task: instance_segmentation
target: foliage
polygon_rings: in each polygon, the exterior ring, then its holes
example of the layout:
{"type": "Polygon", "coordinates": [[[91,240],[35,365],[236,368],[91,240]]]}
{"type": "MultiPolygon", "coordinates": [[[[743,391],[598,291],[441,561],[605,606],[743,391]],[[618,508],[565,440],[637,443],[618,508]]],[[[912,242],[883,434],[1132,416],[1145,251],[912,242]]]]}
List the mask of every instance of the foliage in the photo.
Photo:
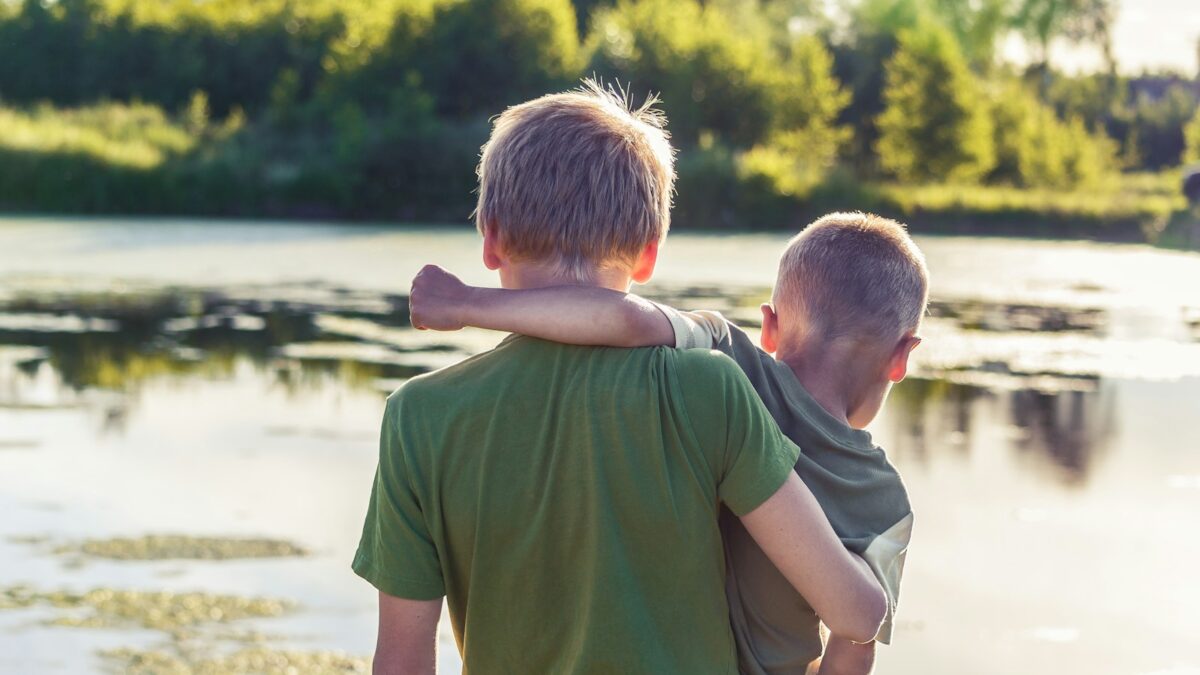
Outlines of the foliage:
{"type": "Polygon", "coordinates": [[[1184,158],[1186,162],[1200,162],[1200,108],[1197,108],[1196,112],[1188,123],[1185,129],[1186,143],[1186,149],[1184,158]]]}
{"type": "Polygon", "coordinates": [[[107,98],[122,100],[140,99],[173,109],[185,104],[194,90],[208,91],[214,109],[222,114],[236,105],[255,109],[281,69],[292,68],[310,86],[320,73],[321,63],[338,30],[341,15],[334,0],[317,0],[312,3],[292,3],[280,0],[241,4],[238,0],[138,2],[131,0],[62,0],[53,3],[23,0],[10,18],[0,22],[0,89],[8,102],[27,103],[50,99],[60,105],[72,105],[107,98]]]}
{"type": "Polygon", "coordinates": [[[694,146],[705,132],[715,133],[733,146],[746,147],[762,140],[773,125],[773,68],[768,44],[728,30],[725,17],[714,6],[704,7],[694,0],[621,0],[613,8],[605,10],[595,17],[589,46],[593,54],[590,70],[610,79],[624,79],[631,90],[660,92],[674,141],[681,146],[694,146]]]}
{"type": "Polygon", "coordinates": [[[996,63],[997,46],[1013,31],[1042,46],[1057,38],[1106,44],[1111,0],[840,0],[837,13],[818,0],[236,0],[0,0],[0,209],[72,212],[466,220],[473,202],[474,167],[492,117],[512,103],[568,88],[592,72],[625,88],[632,99],[659,92],[679,156],[675,220],[683,227],[793,226],[822,209],[890,209],[990,226],[1024,215],[1061,212],[1073,222],[1139,222],[1156,216],[1168,196],[1131,193],[1116,169],[1171,168],[1184,158],[1185,124],[1190,118],[1189,157],[1200,160],[1195,84],[1178,76],[1063,75],[1040,63],[1023,73],[996,63]],[[1120,197],[1096,192],[1117,182],[1120,197]]]}
{"type": "Polygon", "coordinates": [[[1091,187],[1069,191],[1053,188],[1026,189],[1000,186],[964,186],[942,184],[910,185],[884,184],[876,187],[884,204],[909,216],[909,222],[932,224],[939,220],[962,231],[964,226],[988,224],[994,232],[1002,226],[1004,231],[1016,234],[1045,226],[1052,228],[1040,234],[1062,236],[1065,231],[1057,227],[1065,224],[1076,228],[1072,235],[1101,235],[1103,230],[1124,230],[1124,238],[1137,239],[1141,233],[1159,227],[1175,211],[1185,207],[1174,175],[1135,174],[1106,177],[1091,187]]]}
{"type": "Polygon", "coordinates": [[[213,124],[193,111],[190,123],[167,116],[161,109],[144,104],[102,103],[88,108],[59,110],[43,104],[27,111],[0,107],[0,167],[0,207],[50,210],[156,212],[178,208],[188,187],[166,169],[194,155],[206,144],[223,142],[240,132],[245,120],[239,115],[230,115],[222,124],[213,124]]]}
{"type": "Polygon", "coordinates": [[[1073,42],[1091,42],[1099,44],[1112,70],[1113,63],[1111,53],[1111,32],[1116,10],[1115,0],[1017,0],[1010,22],[1037,51],[1035,56],[1043,71],[1048,61],[1050,45],[1055,38],[1062,37],[1073,42]]]}
{"type": "Polygon", "coordinates": [[[1162,96],[1139,95],[1132,104],[1119,111],[1114,126],[1118,126],[1118,133],[1124,132],[1126,147],[1130,148],[1131,160],[1139,166],[1155,170],[1179,165],[1185,145],[1184,126],[1198,108],[1196,96],[1186,84],[1174,83],[1167,86],[1162,96]]]}
{"type": "Polygon", "coordinates": [[[434,98],[439,113],[459,117],[482,113],[493,114],[504,106],[565,87],[578,77],[581,57],[574,11],[569,0],[456,0],[440,4],[425,40],[418,40],[415,64],[425,90],[434,98]]]}
{"type": "Polygon", "coordinates": [[[1074,117],[1063,123],[1052,109],[1038,101],[1035,95],[1020,83],[1013,81],[1001,86],[993,96],[992,110],[996,156],[996,164],[991,173],[992,179],[1024,187],[1049,188],[1069,188],[1094,185],[1105,175],[1114,171],[1116,150],[1115,144],[1105,136],[1090,133],[1080,118],[1074,117]]]}
{"type": "Polygon", "coordinates": [[[1122,162],[1126,167],[1156,170],[1177,165],[1184,149],[1183,126],[1196,109],[1198,92],[1193,83],[1176,75],[1144,74],[1135,78],[1126,78],[1103,73],[1070,77],[1056,74],[1052,76],[1045,98],[1065,118],[1080,117],[1090,129],[1102,130],[1121,147],[1122,162]]]}
{"type": "Polygon", "coordinates": [[[839,150],[850,137],[850,129],[837,124],[837,118],[848,102],[849,96],[832,76],[832,56],[818,40],[811,38],[796,38],[790,43],[782,69],[775,71],[773,88],[776,113],[772,131],[766,139],[743,154],[740,160],[740,174],[759,178],[776,193],[793,197],[802,196],[823,179],[836,162],[839,150]]]}
{"type": "Polygon", "coordinates": [[[6,131],[0,139],[0,147],[9,152],[20,151],[50,154],[72,154],[115,166],[139,169],[149,169],[162,164],[168,156],[185,153],[196,145],[197,139],[192,130],[169,120],[159,108],[143,104],[127,106],[118,104],[103,104],[91,108],[58,112],[46,104],[29,111],[0,110],[0,126],[6,131]]]}
{"type": "Polygon", "coordinates": [[[922,181],[940,178],[971,181],[985,175],[994,163],[992,128],[985,102],[953,38],[946,30],[936,26],[929,26],[920,31],[907,31],[901,34],[899,48],[887,66],[887,84],[883,95],[888,106],[878,120],[880,135],[877,147],[882,166],[904,181],[922,181]]]}

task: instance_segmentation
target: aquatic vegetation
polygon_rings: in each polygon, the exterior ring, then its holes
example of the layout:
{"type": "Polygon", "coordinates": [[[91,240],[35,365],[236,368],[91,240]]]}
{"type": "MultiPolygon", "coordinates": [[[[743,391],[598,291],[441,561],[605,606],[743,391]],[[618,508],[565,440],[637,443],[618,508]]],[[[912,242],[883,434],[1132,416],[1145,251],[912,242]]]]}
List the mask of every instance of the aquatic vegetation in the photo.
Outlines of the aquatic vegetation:
{"type": "Polygon", "coordinates": [[[112,333],[120,330],[120,324],[114,321],[79,316],[42,313],[7,313],[0,316],[0,331],[39,333],[99,333],[103,332],[112,333]]]}
{"type": "Polygon", "coordinates": [[[965,301],[935,301],[929,303],[929,314],[934,317],[954,319],[961,328],[969,330],[1046,332],[1097,332],[1103,330],[1107,323],[1107,312],[1101,308],[1087,307],[1062,307],[1043,305],[988,302],[975,300],[965,301]]]}
{"type": "Polygon", "coordinates": [[[15,535],[7,537],[7,541],[14,544],[39,545],[46,542],[50,539],[44,535],[15,535]]]}
{"type": "Polygon", "coordinates": [[[28,346],[20,345],[0,345],[0,364],[9,363],[19,366],[38,363],[47,359],[50,355],[49,351],[43,347],[28,346]]]}
{"type": "Polygon", "coordinates": [[[135,538],[94,539],[56,549],[56,554],[79,553],[87,556],[120,560],[169,560],[174,559],[223,560],[249,558],[268,558],[305,556],[309,552],[304,548],[291,542],[264,538],[234,538],[198,537],[183,535],[147,535],[135,538]]]}
{"type": "Polygon", "coordinates": [[[128,675],[170,675],[174,674],[199,675],[217,675],[252,672],[267,675],[291,675],[297,673],[364,673],[370,670],[370,659],[350,656],[339,652],[323,651],[280,651],[263,648],[253,648],[236,651],[232,654],[208,657],[179,657],[163,651],[142,651],[130,649],[104,651],[103,656],[118,667],[119,671],[128,675]]]}
{"type": "Polygon", "coordinates": [[[351,656],[335,651],[299,651],[277,650],[261,645],[266,640],[261,634],[240,629],[221,632],[198,632],[202,628],[248,619],[276,617],[291,609],[291,604],[281,600],[200,593],[145,592],[99,588],[80,594],[63,591],[41,592],[24,586],[0,589],[0,610],[21,609],[41,605],[59,609],[58,615],[48,620],[49,625],[84,628],[111,628],[138,627],[166,632],[171,639],[169,648],[149,651],[127,648],[104,651],[102,655],[117,672],[139,674],[170,674],[177,673],[217,675],[227,673],[360,673],[369,671],[370,659],[351,656]],[[218,649],[223,642],[247,645],[230,652],[218,649]]]}
{"type": "Polygon", "coordinates": [[[1164,381],[1200,376],[1200,344],[1164,339],[1120,339],[1078,330],[1055,332],[964,330],[953,320],[931,318],[922,328],[926,343],[937,348],[914,351],[913,374],[926,377],[945,377],[953,371],[972,371],[1027,376],[1049,375],[1076,378],[1104,377],[1164,381]]]}
{"type": "Polygon", "coordinates": [[[138,627],[169,632],[181,638],[180,631],[205,624],[220,623],[252,618],[278,617],[293,606],[282,600],[191,592],[139,591],[98,588],[82,593],[63,591],[41,592],[26,586],[15,586],[0,590],[0,609],[17,609],[40,605],[47,605],[64,611],[48,621],[53,625],[98,628],[138,627]]]}

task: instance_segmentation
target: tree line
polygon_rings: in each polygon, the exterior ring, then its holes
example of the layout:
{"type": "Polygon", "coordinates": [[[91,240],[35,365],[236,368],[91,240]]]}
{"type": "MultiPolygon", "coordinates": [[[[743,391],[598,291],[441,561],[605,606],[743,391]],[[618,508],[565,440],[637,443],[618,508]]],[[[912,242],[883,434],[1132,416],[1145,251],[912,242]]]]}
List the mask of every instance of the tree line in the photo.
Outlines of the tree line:
{"type": "Polygon", "coordinates": [[[1114,7],[1111,0],[843,0],[831,14],[819,0],[242,0],[8,0],[0,7],[0,179],[0,207],[16,209],[362,217],[460,220],[470,211],[475,162],[491,118],[509,104],[576,85],[586,75],[621,84],[634,98],[659,93],[679,155],[678,223],[712,227],[787,224],[813,205],[870,206],[869,184],[943,184],[1068,191],[1095,188],[1122,171],[1160,170],[1200,156],[1197,79],[1181,73],[1119,76],[1109,46],[1114,7]],[[1096,44],[1107,61],[1099,73],[1079,76],[1058,73],[1048,61],[1049,47],[1057,39],[1096,44]],[[1033,64],[1019,69],[998,59],[999,43],[1015,31],[1030,45],[1033,64]]]}

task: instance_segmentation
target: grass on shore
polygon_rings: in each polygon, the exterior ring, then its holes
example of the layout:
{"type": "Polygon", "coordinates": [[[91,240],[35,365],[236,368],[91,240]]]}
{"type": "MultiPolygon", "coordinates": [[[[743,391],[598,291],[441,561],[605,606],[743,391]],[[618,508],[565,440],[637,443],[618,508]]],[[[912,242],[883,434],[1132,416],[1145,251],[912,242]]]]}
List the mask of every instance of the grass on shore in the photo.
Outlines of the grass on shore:
{"type": "Polygon", "coordinates": [[[1005,186],[917,185],[880,184],[874,187],[881,203],[895,209],[921,229],[921,220],[930,219],[933,229],[943,229],[956,233],[989,233],[1073,236],[1153,241],[1175,215],[1187,208],[1177,171],[1159,173],[1114,174],[1095,186],[1069,191],[1049,189],[1024,189],[1005,186]]]}

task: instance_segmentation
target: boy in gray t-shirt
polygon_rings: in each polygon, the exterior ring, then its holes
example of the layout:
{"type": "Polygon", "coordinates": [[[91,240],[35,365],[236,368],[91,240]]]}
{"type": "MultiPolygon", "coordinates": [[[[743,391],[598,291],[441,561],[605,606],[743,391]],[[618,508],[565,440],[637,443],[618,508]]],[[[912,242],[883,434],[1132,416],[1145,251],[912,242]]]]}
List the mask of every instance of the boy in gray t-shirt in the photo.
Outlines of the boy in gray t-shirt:
{"type": "MultiPolygon", "coordinates": [[[[516,291],[467,287],[446,272],[425,275],[413,286],[414,326],[446,331],[468,325],[515,332],[567,343],[619,346],[667,344],[680,348],[716,349],[736,360],[782,430],[802,451],[794,468],[815,496],[845,546],[865,559],[889,596],[889,613],[874,641],[889,643],[913,516],[901,477],[863,428],[877,415],[892,385],[906,375],[909,354],[921,341],[916,335],[927,303],[928,277],[923,257],[901,224],[863,213],[836,213],[820,218],[789,243],[782,257],[771,302],[763,305],[762,350],[755,346],[748,335],[716,312],[683,312],[631,295],[593,287],[575,286],[516,291]]],[[[874,660],[874,642],[859,644],[834,634],[823,636],[819,617],[776,569],[734,517],[724,513],[722,527],[727,559],[727,593],[741,672],[751,675],[811,672],[870,673],[874,660]]]]}

